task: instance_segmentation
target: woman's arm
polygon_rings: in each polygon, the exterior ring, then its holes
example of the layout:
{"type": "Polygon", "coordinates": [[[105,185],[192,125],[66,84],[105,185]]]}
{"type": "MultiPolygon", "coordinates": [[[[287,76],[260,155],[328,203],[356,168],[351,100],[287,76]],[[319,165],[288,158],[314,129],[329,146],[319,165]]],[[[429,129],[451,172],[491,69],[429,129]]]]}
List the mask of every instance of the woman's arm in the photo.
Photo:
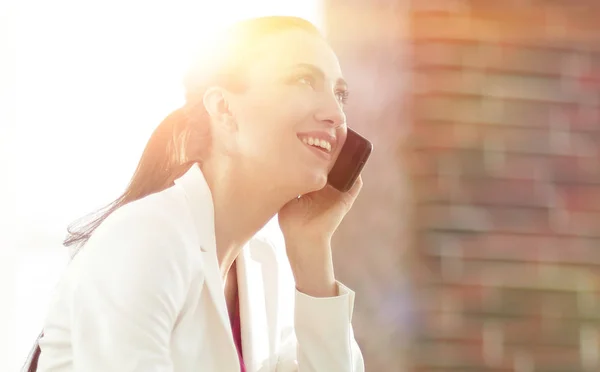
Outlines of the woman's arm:
{"type": "Polygon", "coordinates": [[[286,254],[293,274],[296,287],[294,325],[297,342],[297,355],[298,371],[302,372],[323,371],[364,372],[364,364],[362,355],[354,339],[351,323],[354,295],[350,290],[336,281],[333,268],[331,245],[332,236],[344,217],[352,206],[362,187],[362,180],[360,176],[348,192],[341,192],[328,185],[320,190],[303,195],[288,202],[278,213],[279,224],[284,237],[286,254]]]}
{"type": "Polygon", "coordinates": [[[315,298],[296,291],[294,330],[288,335],[281,352],[276,372],[289,372],[293,371],[304,372],[331,371],[364,372],[363,356],[355,339],[351,322],[354,298],[354,292],[338,282],[339,296],[327,298],[315,298]]]}
{"type": "Polygon", "coordinates": [[[260,240],[269,246],[277,257],[279,264],[279,309],[278,322],[281,328],[276,367],[276,372],[311,372],[315,371],[360,372],[365,371],[362,353],[355,339],[351,322],[353,313],[355,295],[353,291],[334,279],[334,295],[324,296],[317,294],[304,292],[316,290],[321,287],[318,280],[306,282],[298,271],[294,273],[286,254],[286,243],[279,227],[274,224],[260,240]],[[301,288],[298,281],[303,281],[301,288]]]}
{"type": "MultiPolygon", "coordinates": [[[[293,329],[285,341],[277,371],[283,372],[291,371],[308,372],[317,371],[364,372],[364,363],[361,351],[355,339],[351,322],[353,312],[355,295],[353,291],[334,279],[332,262],[330,257],[326,259],[313,260],[292,270],[296,287],[295,294],[293,329]]],[[[331,252],[331,249],[318,249],[317,252],[331,252]]],[[[293,249],[303,249],[301,246],[293,249]]]]}

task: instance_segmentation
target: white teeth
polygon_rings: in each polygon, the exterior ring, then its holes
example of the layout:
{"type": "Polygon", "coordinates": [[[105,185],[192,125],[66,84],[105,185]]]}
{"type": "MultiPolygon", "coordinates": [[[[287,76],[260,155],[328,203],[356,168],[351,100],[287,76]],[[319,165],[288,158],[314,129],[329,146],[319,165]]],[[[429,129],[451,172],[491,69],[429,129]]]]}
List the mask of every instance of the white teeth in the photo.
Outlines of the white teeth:
{"type": "Polygon", "coordinates": [[[331,151],[331,145],[328,141],[311,137],[306,137],[308,138],[303,138],[302,141],[306,144],[313,146],[317,146],[327,150],[327,151],[331,151]]]}

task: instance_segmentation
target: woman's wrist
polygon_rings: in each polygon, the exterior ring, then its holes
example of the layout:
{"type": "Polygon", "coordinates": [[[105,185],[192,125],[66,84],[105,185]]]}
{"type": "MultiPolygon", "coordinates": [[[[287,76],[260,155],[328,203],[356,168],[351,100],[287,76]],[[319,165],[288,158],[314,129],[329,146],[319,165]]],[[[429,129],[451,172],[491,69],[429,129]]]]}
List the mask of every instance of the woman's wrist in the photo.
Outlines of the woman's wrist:
{"type": "Polygon", "coordinates": [[[297,290],[307,295],[314,297],[333,297],[338,295],[338,290],[334,272],[330,243],[327,240],[322,242],[297,244],[291,242],[292,246],[287,246],[288,256],[294,277],[297,290]],[[291,256],[290,252],[295,252],[291,256]]]}

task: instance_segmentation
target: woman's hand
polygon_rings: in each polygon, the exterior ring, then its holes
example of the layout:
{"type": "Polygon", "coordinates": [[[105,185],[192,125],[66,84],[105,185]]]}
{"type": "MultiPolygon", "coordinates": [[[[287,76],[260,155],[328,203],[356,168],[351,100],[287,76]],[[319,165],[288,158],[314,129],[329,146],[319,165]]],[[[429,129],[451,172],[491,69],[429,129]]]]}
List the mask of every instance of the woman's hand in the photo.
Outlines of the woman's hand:
{"type": "Polygon", "coordinates": [[[287,203],[279,212],[279,224],[285,238],[287,255],[294,273],[298,290],[310,295],[321,297],[335,295],[335,281],[331,251],[331,239],[335,231],[354,203],[363,185],[360,175],[356,182],[348,192],[340,192],[328,184],[322,189],[302,196],[287,203]]]}
{"type": "Polygon", "coordinates": [[[362,187],[362,179],[360,175],[349,191],[344,193],[337,190],[328,184],[322,189],[302,196],[294,199],[287,203],[279,212],[279,223],[286,239],[302,241],[302,240],[325,241],[330,240],[333,234],[353,204],[359,193],[362,187]]]}

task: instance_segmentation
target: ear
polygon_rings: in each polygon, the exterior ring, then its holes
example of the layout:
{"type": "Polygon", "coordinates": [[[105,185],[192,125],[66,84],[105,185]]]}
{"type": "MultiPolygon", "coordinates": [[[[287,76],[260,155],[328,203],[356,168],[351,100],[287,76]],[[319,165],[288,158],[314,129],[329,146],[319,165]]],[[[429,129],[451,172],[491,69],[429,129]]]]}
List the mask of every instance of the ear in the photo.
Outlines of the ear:
{"type": "Polygon", "coordinates": [[[221,124],[229,124],[233,123],[233,117],[228,99],[228,93],[225,89],[218,87],[212,87],[207,89],[203,96],[203,103],[205,108],[212,119],[221,124]]]}

